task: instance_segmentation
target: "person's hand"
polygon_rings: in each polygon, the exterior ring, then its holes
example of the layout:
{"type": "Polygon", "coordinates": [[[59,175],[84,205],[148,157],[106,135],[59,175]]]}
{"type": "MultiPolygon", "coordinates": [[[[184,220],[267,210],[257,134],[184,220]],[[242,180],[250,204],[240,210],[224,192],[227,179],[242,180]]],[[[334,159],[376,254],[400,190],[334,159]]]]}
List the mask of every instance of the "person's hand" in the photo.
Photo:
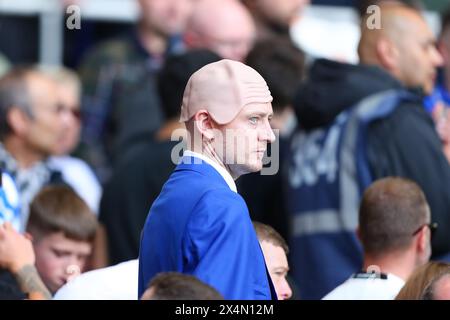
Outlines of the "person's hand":
{"type": "Polygon", "coordinates": [[[0,226],[0,267],[4,268],[13,273],[17,273],[22,268],[27,265],[34,265],[35,261],[35,256],[31,240],[25,236],[15,231],[10,223],[7,222],[0,226]]]}

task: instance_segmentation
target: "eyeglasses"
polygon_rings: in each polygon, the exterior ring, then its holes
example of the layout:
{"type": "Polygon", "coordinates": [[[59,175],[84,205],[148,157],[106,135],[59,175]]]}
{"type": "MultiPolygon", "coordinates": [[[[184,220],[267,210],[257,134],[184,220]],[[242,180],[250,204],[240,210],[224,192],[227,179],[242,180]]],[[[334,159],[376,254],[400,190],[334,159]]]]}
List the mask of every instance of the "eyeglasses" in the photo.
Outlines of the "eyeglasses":
{"type": "Polygon", "coordinates": [[[413,236],[414,236],[420,232],[425,226],[428,226],[430,230],[430,234],[431,238],[432,238],[434,234],[438,227],[438,223],[427,223],[429,224],[424,224],[419,227],[412,235],[413,236]]]}

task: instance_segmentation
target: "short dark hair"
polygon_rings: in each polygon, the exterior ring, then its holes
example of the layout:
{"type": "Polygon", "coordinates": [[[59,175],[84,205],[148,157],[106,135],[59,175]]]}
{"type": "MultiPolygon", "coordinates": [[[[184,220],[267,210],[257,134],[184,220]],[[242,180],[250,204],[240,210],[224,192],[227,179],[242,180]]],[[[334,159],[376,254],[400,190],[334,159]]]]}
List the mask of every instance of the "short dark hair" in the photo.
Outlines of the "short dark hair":
{"type": "Polygon", "coordinates": [[[158,89],[162,104],[162,109],[167,120],[178,117],[181,111],[182,100],[184,91],[188,81],[192,74],[207,64],[221,60],[221,57],[211,51],[204,49],[195,49],[179,55],[170,56],[166,61],[158,76],[158,89]]]}
{"type": "Polygon", "coordinates": [[[68,186],[64,185],[55,185],[45,187],[38,193],[31,203],[29,217],[26,230],[35,237],[39,238],[48,235],[52,233],[61,232],[68,238],[77,241],[92,241],[95,235],[97,226],[97,220],[95,216],[84,201],[68,186]]]}
{"type": "Polygon", "coordinates": [[[361,239],[365,252],[375,255],[383,254],[407,248],[411,243],[413,239],[413,233],[429,219],[429,209],[427,201],[424,194],[419,186],[414,182],[403,178],[393,177],[389,177],[375,181],[364,193],[359,209],[359,226],[361,239]]]}
{"type": "Polygon", "coordinates": [[[148,300],[224,300],[223,296],[215,289],[209,285],[204,283],[194,276],[175,272],[164,272],[156,275],[150,282],[147,290],[141,298],[148,300]],[[145,297],[149,290],[153,290],[151,297],[145,297]]]}
{"type": "Polygon", "coordinates": [[[268,225],[255,221],[253,221],[253,225],[257,235],[259,242],[266,241],[276,246],[280,247],[285,251],[286,255],[289,253],[289,249],[287,244],[285,240],[283,238],[275,229],[268,225]]]}
{"type": "Polygon", "coordinates": [[[291,40],[286,37],[273,37],[256,43],[248,55],[245,63],[259,72],[266,81],[273,98],[272,105],[275,112],[281,112],[287,105],[292,104],[295,94],[304,76],[304,53],[294,45],[291,40]]]}
{"type": "Polygon", "coordinates": [[[28,88],[28,76],[35,71],[32,67],[19,66],[10,70],[10,71],[0,78],[0,139],[2,139],[11,133],[11,128],[8,122],[8,114],[13,107],[19,108],[24,112],[31,117],[33,117],[30,94],[28,88]]]}

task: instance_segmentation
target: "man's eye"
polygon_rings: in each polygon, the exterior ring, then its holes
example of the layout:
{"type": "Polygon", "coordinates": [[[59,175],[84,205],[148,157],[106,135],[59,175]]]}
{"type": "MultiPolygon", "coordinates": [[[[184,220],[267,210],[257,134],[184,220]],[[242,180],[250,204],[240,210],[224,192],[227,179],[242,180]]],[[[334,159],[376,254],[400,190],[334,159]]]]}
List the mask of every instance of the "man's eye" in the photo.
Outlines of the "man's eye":
{"type": "Polygon", "coordinates": [[[257,118],[259,117],[252,117],[249,119],[250,123],[255,124],[257,124],[259,119],[257,118]]]}
{"type": "Polygon", "coordinates": [[[284,279],[287,275],[287,272],[285,271],[277,271],[273,273],[275,274],[275,275],[280,277],[284,277],[284,279]]]}

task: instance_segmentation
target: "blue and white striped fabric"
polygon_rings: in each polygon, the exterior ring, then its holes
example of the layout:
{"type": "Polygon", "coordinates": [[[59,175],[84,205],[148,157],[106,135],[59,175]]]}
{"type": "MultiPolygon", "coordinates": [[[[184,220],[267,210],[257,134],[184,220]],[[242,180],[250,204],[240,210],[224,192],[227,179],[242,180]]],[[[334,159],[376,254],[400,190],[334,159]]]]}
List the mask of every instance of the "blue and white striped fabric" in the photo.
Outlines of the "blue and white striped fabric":
{"type": "Polygon", "coordinates": [[[1,178],[0,189],[0,224],[3,224],[5,222],[10,222],[17,231],[21,231],[21,228],[19,192],[13,179],[8,173],[0,171],[1,178]]]}

